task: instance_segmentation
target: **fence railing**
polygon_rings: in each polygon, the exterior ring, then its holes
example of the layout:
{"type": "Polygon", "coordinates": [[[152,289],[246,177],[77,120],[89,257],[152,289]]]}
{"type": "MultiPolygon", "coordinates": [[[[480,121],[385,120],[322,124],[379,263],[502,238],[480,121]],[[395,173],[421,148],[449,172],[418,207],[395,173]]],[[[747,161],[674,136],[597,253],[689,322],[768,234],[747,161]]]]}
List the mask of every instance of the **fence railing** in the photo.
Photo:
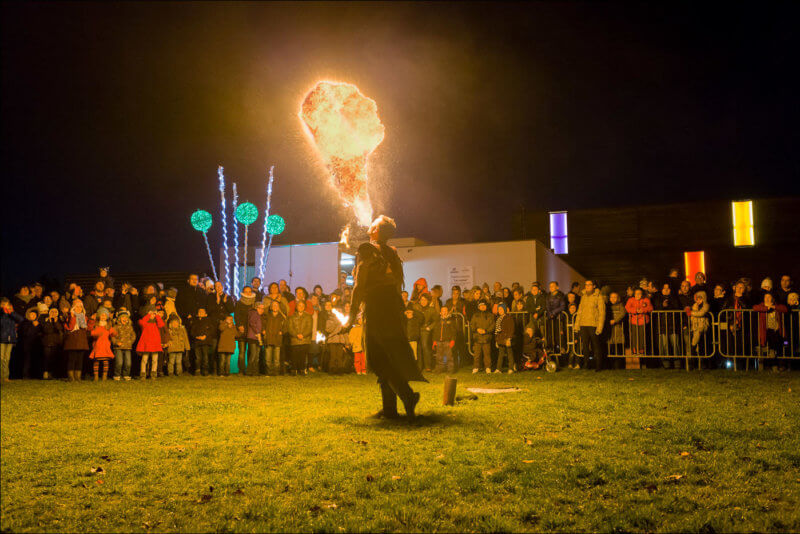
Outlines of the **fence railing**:
{"type": "MultiPolygon", "coordinates": [[[[688,370],[689,359],[705,360],[713,358],[732,359],[735,368],[737,359],[800,359],[800,310],[774,314],[750,309],[723,309],[717,315],[709,311],[702,315],[679,310],[658,310],[643,314],[628,314],[617,324],[605,324],[600,339],[606,355],[611,358],[635,357],[639,358],[684,359],[688,370]]],[[[574,328],[574,322],[565,311],[553,317],[546,316],[532,319],[529,312],[508,312],[523,329],[532,326],[537,334],[541,336],[549,352],[555,356],[572,354],[583,358],[584,352],[579,334],[574,328]]],[[[455,314],[463,334],[467,352],[474,356],[470,322],[462,314],[455,314]]]]}

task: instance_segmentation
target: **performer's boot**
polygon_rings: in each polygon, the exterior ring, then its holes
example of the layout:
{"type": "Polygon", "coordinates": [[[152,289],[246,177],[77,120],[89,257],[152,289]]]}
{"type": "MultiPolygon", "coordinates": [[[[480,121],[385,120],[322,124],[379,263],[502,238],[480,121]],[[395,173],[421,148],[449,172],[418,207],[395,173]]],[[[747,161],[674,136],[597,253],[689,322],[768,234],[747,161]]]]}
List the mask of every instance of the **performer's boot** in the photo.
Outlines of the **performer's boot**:
{"type": "Polygon", "coordinates": [[[407,418],[413,420],[415,417],[415,408],[420,399],[420,394],[412,390],[406,381],[402,381],[394,384],[394,390],[401,399],[405,408],[407,418]]]}
{"type": "Polygon", "coordinates": [[[381,382],[380,384],[382,399],[382,409],[375,416],[391,419],[398,418],[399,416],[397,409],[397,395],[388,383],[381,382]]]}

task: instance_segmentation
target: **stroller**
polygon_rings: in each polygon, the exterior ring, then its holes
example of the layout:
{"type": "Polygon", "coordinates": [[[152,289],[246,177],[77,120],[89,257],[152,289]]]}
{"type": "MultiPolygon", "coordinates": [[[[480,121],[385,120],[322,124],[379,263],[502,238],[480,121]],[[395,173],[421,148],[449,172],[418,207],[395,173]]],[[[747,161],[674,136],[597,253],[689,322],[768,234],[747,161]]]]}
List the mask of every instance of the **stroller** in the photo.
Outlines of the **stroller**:
{"type": "Polygon", "coordinates": [[[550,357],[540,333],[537,331],[532,339],[526,331],[523,340],[523,356],[525,360],[523,365],[523,369],[528,370],[535,370],[544,367],[547,372],[551,373],[557,371],[557,364],[555,360],[550,357]]]}

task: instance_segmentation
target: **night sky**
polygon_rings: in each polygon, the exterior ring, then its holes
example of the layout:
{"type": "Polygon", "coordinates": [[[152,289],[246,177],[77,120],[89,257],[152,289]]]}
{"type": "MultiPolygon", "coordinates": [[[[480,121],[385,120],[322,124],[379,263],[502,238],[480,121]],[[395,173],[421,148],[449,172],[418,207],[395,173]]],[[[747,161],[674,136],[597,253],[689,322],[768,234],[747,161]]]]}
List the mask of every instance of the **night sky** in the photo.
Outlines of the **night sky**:
{"type": "Polygon", "coordinates": [[[546,210],[799,194],[798,135],[798,3],[664,4],[548,3],[522,4],[325,4],[95,3],[84,4],[2,3],[2,292],[8,294],[45,273],[92,272],[100,265],[112,265],[112,272],[186,270],[208,264],[201,236],[187,222],[192,211],[203,207],[215,215],[211,246],[219,246],[217,164],[224,164],[229,181],[238,181],[241,198],[262,206],[268,166],[277,167],[273,206],[287,220],[287,230],[275,243],[335,241],[349,214],[336,201],[302,131],[297,114],[302,96],[319,79],[350,81],[376,102],[387,134],[372,160],[371,189],[377,210],[396,217],[400,234],[439,243],[511,239],[511,216],[515,209],[546,210]]]}

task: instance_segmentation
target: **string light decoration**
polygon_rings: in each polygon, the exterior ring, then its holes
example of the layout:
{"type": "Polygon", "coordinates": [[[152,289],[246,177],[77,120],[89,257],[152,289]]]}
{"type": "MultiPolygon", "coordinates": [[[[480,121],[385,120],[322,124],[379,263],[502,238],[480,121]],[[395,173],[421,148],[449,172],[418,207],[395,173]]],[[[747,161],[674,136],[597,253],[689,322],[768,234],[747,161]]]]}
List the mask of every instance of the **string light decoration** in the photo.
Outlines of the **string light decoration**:
{"type": "Polygon", "coordinates": [[[213,256],[207,236],[207,231],[212,227],[212,217],[210,213],[204,210],[197,210],[191,215],[190,222],[193,228],[197,231],[201,232],[203,235],[207,250],[212,269],[212,274],[215,280],[217,280],[216,268],[214,263],[213,256]]]}
{"type": "Polygon", "coordinates": [[[225,282],[224,284],[226,293],[230,293],[230,265],[227,236],[228,238],[227,225],[225,191],[225,185],[224,170],[222,166],[218,166],[218,173],[219,187],[221,202],[221,215],[222,227],[223,247],[225,266],[225,282]]]}
{"type": "Polygon", "coordinates": [[[274,166],[270,166],[269,177],[267,188],[266,204],[264,220],[262,233],[261,248],[262,252],[259,267],[259,276],[263,279],[265,274],[266,260],[265,249],[267,235],[268,231],[267,226],[268,220],[270,216],[271,200],[274,176],[273,177],[274,166]]]}
{"type": "Polygon", "coordinates": [[[248,241],[248,229],[249,225],[256,221],[258,217],[258,209],[253,203],[245,202],[237,207],[235,215],[238,222],[244,225],[244,242],[243,265],[243,279],[246,279],[247,267],[248,241]]]}
{"type": "Polygon", "coordinates": [[[266,250],[262,254],[265,265],[271,248],[271,245],[274,235],[279,235],[285,230],[285,221],[280,215],[274,214],[266,218],[266,222],[265,226],[266,230],[269,234],[269,239],[266,250]]]}
{"type": "MultiPolygon", "coordinates": [[[[239,265],[239,253],[238,230],[238,226],[234,219],[233,223],[234,239],[234,250],[235,248],[234,259],[233,288],[234,295],[238,297],[240,289],[238,281],[239,265]]],[[[237,185],[235,181],[233,184],[233,198],[232,210],[235,215],[238,205],[238,200],[237,185]]]]}

